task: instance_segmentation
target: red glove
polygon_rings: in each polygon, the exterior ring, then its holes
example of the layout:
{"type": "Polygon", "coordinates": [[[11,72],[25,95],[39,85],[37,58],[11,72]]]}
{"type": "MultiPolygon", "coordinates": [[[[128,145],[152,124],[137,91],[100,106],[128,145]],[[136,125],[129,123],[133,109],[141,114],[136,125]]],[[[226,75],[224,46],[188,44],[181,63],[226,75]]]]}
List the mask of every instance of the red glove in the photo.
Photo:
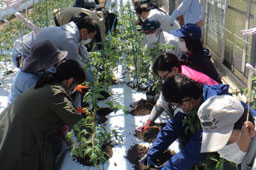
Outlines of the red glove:
{"type": "Polygon", "coordinates": [[[137,130],[140,131],[146,130],[148,127],[152,125],[152,122],[149,120],[147,120],[146,125],[138,128],[137,130]]]}
{"type": "Polygon", "coordinates": [[[78,113],[86,113],[86,110],[82,107],[77,107],[76,110],[78,113]]]}
{"type": "Polygon", "coordinates": [[[87,92],[85,91],[89,89],[89,88],[88,84],[84,85],[86,86],[78,85],[76,91],[80,93],[87,92]]]}

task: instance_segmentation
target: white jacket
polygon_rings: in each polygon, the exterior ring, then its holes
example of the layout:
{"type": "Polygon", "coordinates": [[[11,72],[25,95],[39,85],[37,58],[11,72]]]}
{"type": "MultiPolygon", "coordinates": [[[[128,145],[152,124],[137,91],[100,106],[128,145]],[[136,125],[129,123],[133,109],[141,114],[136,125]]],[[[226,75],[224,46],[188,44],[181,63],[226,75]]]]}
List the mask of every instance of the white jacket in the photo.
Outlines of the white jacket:
{"type": "Polygon", "coordinates": [[[160,22],[162,30],[167,32],[169,33],[172,31],[170,30],[175,30],[180,28],[179,24],[176,21],[173,23],[170,22],[170,16],[167,14],[157,9],[151,9],[148,14],[147,18],[152,18],[156,19],[160,22]],[[174,24],[173,25],[173,26],[170,25],[174,24]]]}

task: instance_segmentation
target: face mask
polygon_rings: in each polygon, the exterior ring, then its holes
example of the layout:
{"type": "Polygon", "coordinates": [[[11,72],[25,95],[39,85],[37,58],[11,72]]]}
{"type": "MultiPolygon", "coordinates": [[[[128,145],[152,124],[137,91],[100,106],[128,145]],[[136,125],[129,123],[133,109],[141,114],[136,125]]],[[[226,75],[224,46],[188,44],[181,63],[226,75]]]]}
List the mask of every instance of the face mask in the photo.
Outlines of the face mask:
{"type": "Polygon", "coordinates": [[[218,151],[217,151],[220,155],[220,156],[229,161],[233,162],[237,164],[240,164],[245,156],[246,154],[246,152],[241,151],[237,143],[239,140],[241,135],[241,131],[240,133],[237,141],[231,144],[224,146],[225,147],[218,151]]]}
{"type": "Polygon", "coordinates": [[[76,83],[73,81],[69,87],[68,91],[69,95],[71,95],[75,93],[77,88],[76,83]]]}
{"type": "Polygon", "coordinates": [[[88,40],[84,40],[80,43],[87,45],[85,44],[88,44],[93,40],[90,38],[86,39],[88,40]]]}
{"type": "Polygon", "coordinates": [[[151,34],[147,34],[146,37],[148,44],[151,44],[157,42],[158,39],[157,38],[155,35],[155,33],[151,34]]]}
{"type": "Polygon", "coordinates": [[[179,41],[179,47],[182,51],[187,52],[188,50],[186,46],[185,42],[181,41],[179,41]]]}

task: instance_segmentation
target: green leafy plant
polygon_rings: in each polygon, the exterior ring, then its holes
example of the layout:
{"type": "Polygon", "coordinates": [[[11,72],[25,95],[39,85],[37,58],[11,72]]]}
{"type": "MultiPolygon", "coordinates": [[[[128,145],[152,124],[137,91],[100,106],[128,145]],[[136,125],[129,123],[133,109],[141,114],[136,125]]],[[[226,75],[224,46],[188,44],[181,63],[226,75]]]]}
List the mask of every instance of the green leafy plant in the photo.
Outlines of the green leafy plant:
{"type": "MultiPolygon", "coordinates": [[[[2,27],[3,26],[0,30],[0,60],[5,64],[1,64],[0,67],[4,69],[8,72],[7,63],[11,61],[11,49],[13,48],[14,42],[17,39],[26,34],[30,32],[31,30],[22,24],[22,22],[18,20],[14,20],[14,15],[7,15],[2,19],[7,22],[5,23],[1,23],[2,27]]],[[[40,27],[46,27],[52,25],[54,25],[53,14],[53,12],[52,14],[53,9],[65,7],[74,5],[73,4],[73,0],[56,0],[52,1],[46,0],[43,0],[38,2],[37,4],[34,3],[32,7],[27,10],[21,11],[21,12],[24,16],[28,16],[28,19],[32,20],[34,24],[40,27]]]]}
{"type": "Polygon", "coordinates": [[[96,126],[95,122],[92,117],[88,117],[83,119],[79,122],[73,126],[72,130],[67,135],[67,140],[68,142],[73,144],[72,146],[71,155],[75,157],[76,158],[78,162],[82,163],[86,162],[86,165],[91,166],[96,166],[101,164],[106,161],[110,157],[103,148],[108,144],[110,144],[113,139],[115,139],[119,144],[124,141],[123,140],[121,136],[114,130],[110,132],[107,131],[104,126],[96,126]]]}
{"type": "Polygon", "coordinates": [[[106,104],[112,109],[113,109],[114,112],[118,112],[116,111],[121,110],[126,114],[130,113],[129,112],[129,111],[126,107],[122,105],[118,105],[116,104],[112,101],[108,101],[104,104],[106,104]]]}

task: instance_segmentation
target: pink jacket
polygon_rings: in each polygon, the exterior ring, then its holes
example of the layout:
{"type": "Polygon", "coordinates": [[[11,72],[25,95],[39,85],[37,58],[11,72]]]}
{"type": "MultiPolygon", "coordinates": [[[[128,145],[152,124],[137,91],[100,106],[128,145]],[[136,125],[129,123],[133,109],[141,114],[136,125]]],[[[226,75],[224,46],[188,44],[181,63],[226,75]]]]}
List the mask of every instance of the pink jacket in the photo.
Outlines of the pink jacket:
{"type": "Polygon", "coordinates": [[[182,65],[181,68],[181,74],[182,74],[188,77],[196,82],[198,82],[200,84],[211,85],[215,85],[220,84],[205,74],[197,71],[185,65],[182,65]]]}

